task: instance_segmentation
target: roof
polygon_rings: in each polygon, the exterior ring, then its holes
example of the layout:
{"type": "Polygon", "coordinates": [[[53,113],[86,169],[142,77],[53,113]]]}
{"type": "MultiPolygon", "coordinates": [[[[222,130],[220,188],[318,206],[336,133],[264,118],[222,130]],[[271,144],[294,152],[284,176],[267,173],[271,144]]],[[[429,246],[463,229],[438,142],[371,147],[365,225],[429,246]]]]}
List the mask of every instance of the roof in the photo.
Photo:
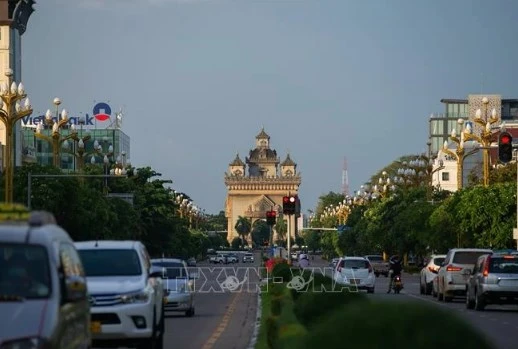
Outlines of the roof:
{"type": "Polygon", "coordinates": [[[256,139],[268,139],[269,141],[270,137],[264,130],[264,126],[261,130],[261,131],[256,137],[256,139]]]}
{"type": "Polygon", "coordinates": [[[66,231],[56,225],[49,224],[30,228],[28,224],[0,224],[0,242],[25,243],[27,236],[27,234],[30,230],[30,234],[28,243],[33,244],[38,244],[47,245],[57,238],[66,241],[73,242],[73,241],[66,231]]]}
{"type": "Polygon", "coordinates": [[[228,165],[233,166],[245,166],[245,164],[241,159],[239,156],[239,154],[236,154],[236,156],[234,160],[228,165]]]}
{"type": "Polygon", "coordinates": [[[117,241],[119,240],[93,240],[91,241],[87,241],[77,242],[74,244],[77,249],[87,250],[88,249],[133,249],[140,243],[139,241],[123,240],[117,241]]]}
{"type": "Polygon", "coordinates": [[[291,158],[289,153],[288,153],[286,158],[281,164],[281,166],[296,166],[296,164],[291,158]]]}
{"type": "Polygon", "coordinates": [[[345,256],[347,257],[342,257],[339,259],[346,260],[366,260],[366,258],[364,257],[349,257],[345,256]]]}
{"type": "Polygon", "coordinates": [[[271,160],[276,161],[277,159],[277,152],[274,150],[267,148],[257,148],[253,150],[250,150],[249,155],[247,159],[246,158],[247,162],[253,161],[252,162],[258,161],[271,160]],[[264,157],[260,156],[264,155],[264,157]]]}
{"type": "Polygon", "coordinates": [[[182,265],[184,261],[182,259],[170,258],[154,258],[150,260],[152,263],[155,262],[173,263],[182,263],[182,265]]]}

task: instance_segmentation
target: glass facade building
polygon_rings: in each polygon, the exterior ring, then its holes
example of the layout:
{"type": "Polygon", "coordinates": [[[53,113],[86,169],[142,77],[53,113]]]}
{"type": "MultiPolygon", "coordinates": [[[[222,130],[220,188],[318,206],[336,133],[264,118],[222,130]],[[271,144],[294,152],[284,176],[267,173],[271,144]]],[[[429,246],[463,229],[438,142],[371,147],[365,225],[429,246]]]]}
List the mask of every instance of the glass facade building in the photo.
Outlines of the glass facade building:
{"type": "MultiPolygon", "coordinates": [[[[90,164],[93,156],[96,163],[103,164],[103,158],[108,152],[109,147],[113,146],[113,154],[109,154],[109,158],[112,163],[120,156],[121,160],[128,164],[131,156],[130,149],[130,137],[121,130],[117,128],[111,129],[77,129],[77,134],[78,138],[83,138],[90,136],[89,140],[84,142],[85,147],[84,160],[86,164],[90,164]],[[102,148],[102,152],[96,152],[94,149],[94,142],[97,141],[102,148]]],[[[47,141],[37,138],[35,134],[37,128],[31,127],[22,127],[21,133],[23,158],[25,163],[36,162],[42,165],[52,165],[53,161],[52,145],[47,141]]],[[[77,154],[78,144],[71,139],[67,141],[68,147],[61,148],[61,169],[72,172],[78,170],[78,158],[72,154],[77,154]]],[[[62,128],[60,131],[63,138],[70,135],[72,130],[68,128],[62,128]]],[[[52,132],[48,127],[41,132],[45,135],[50,136],[52,132]]]]}
{"type": "MultiPolygon", "coordinates": [[[[442,99],[441,102],[445,106],[444,113],[435,113],[430,116],[429,125],[429,143],[430,155],[433,157],[437,156],[439,150],[443,147],[444,141],[449,141],[449,137],[453,129],[457,129],[457,134],[460,134],[460,126],[458,123],[458,119],[468,120],[468,99],[442,99]]],[[[501,99],[501,117],[502,121],[513,122],[518,122],[518,99],[501,99]]]]}

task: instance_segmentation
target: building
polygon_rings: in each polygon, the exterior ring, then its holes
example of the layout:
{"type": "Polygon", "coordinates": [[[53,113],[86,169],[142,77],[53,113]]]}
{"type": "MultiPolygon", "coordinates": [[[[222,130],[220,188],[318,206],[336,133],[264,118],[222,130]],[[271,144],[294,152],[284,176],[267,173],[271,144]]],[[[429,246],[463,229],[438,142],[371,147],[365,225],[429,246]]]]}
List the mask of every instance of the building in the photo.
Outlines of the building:
{"type": "MultiPolygon", "coordinates": [[[[128,163],[131,157],[130,147],[130,137],[120,129],[89,129],[87,130],[78,130],[78,137],[83,138],[90,137],[89,140],[84,142],[85,147],[84,160],[86,164],[92,163],[92,156],[97,164],[103,164],[103,158],[105,154],[109,156],[111,162],[115,161],[119,155],[128,163]],[[96,140],[102,148],[101,152],[94,151],[94,144],[96,140]],[[108,154],[109,146],[113,146],[113,154],[108,154]]],[[[53,157],[52,145],[44,140],[38,139],[35,135],[36,129],[32,127],[22,127],[22,150],[25,162],[36,162],[42,165],[52,165],[53,157]]],[[[78,158],[72,154],[77,154],[78,144],[72,140],[67,141],[68,147],[61,148],[61,168],[66,171],[76,171],[78,168],[78,158]]],[[[61,134],[65,137],[71,134],[70,128],[60,130],[61,134]]],[[[45,130],[41,133],[50,133],[50,130],[45,130]]]]}
{"type": "MultiPolygon", "coordinates": [[[[451,141],[450,136],[453,129],[458,135],[462,133],[463,123],[470,122],[473,128],[473,134],[480,134],[480,126],[476,125],[473,121],[477,109],[484,110],[483,97],[489,98],[485,113],[490,113],[492,109],[496,109],[499,122],[493,124],[491,128],[493,135],[490,151],[490,164],[494,167],[498,162],[498,136],[503,126],[513,137],[513,143],[517,144],[518,136],[518,99],[503,99],[498,95],[469,95],[467,99],[441,99],[445,107],[445,113],[432,114],[429,121],[429,139],[428,143],[430,156],[437,159],[433,169],[443,168],[437,171],[432,179],[432,184],[446,190],[457,191],[457,160],[440,151],[446,141],[450,150],[455,151],[457,145],[451,141]]],[[[482,171],[482,153],[477,142],[464,142],[465,153],[473,153],[464,159],[463,167],[463,187],[469,184],[468,178],[472,172],[480,176],[482,171]]]]}
{"type": "MultiPolygon", "coordinates": [[[[289,195],[297,195],[301,181],[301,177],[297,170],[297,165],[288,154],[282,163],[275,150],[270,148],[270,137],[263,129],[256,137],[255,149],[249,151],[249,155],[244,162],[238,154],[230,164],[224,178],[227,189],[227,193],[225,214],[228,221],[227,238],[230,243],[238,235],[234,227],[240,216],[250,219],[252,227],[257,220],[265,220],[267,211],[274,210],[280,213],[282,209],[282,197],[289,195]]],[[[297,223],[293,216],[288,223],[293,243],[296,232],[297,223]]]]}
{"type": "MultiPolygon", "coordinates": [[[[428,141],[430,155],[433,157],[437,156],[438,152],[442,147],[445,141],[449,141],[449,136],[452,129],[461,130],[458,123],[459,119],[467,121],[470,117],[469,104],[469,98],[467,99],[440,99],[444,106],[444,112],[431,114],[429,122],[429,143],[428,141]]],[[[498,95],[490,96],[486,96],[500,101],[495,103],[497,103],[500,114],[501,120],[509,126],[514,124],[518,124],[518,99],[501,99],[498,95]]],[[[476,99],[487,95],[471,95],[474,105],[476,99]]]]}

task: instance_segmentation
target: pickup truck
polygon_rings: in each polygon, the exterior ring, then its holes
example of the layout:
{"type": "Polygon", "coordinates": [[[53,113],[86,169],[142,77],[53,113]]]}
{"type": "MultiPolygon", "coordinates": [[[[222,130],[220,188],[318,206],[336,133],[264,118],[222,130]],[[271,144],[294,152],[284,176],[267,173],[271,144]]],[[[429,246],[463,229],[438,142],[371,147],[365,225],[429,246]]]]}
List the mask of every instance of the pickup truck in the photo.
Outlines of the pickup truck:
{"type": "Polygon", "coordinates": [[[227,264],[227,258],[226,256],[222,254],[218,254],[218,255],[210,257],[210,263],[219,264],[227,264]]]}
{"type": "Polygon", "coordinates": [[[382,256],[380,255],[368,255],[364,258],[368,259],[371,264],[371,265],[374,270],[375,275],[377,278],[380,274],[386,276],[384,277],[388,277],[389,273],[390,266],[389,262],[385,262],[382,256]]]}

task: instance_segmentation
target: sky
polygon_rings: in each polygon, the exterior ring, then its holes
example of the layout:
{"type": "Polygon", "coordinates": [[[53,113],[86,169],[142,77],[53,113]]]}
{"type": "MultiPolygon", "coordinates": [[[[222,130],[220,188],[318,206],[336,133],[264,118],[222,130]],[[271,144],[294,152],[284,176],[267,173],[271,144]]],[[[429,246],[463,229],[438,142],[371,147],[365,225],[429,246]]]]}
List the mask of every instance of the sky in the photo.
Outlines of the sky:
{"type": "Polygon", "coordinates": [[[300,195],[303,210],[313,209],[321,195],[331,191],[340,192],[344,156],[347,160],[350,192],[356,190],[376,172],[402,155],[423,153],[427,150],[428,120],[431,113],[443,112],[442,98],[466,98],[470,94],[500,94],[504,98],[518,98],[515,72],[518,55],[516,15],[518,2],[513,0],[406,1],[401,0],[39,0],[23,37],[22,52],[22,78],[36,114],[51,108],[54,97],[59,97],[71,117],[91,112],[96,101],[108,102],[115,111],[122,107],[124,112],[123,130],[131,137],[131,163],[137,167],[150,166],[173,182],[173,188],[189,195],[197,206],[211,214],[224,209],[225,195],[224,174],[237,152],[243,159],[254,146],[256,136],[263,126],[282,160],[289,151],[302,176],[300,195]]]}

